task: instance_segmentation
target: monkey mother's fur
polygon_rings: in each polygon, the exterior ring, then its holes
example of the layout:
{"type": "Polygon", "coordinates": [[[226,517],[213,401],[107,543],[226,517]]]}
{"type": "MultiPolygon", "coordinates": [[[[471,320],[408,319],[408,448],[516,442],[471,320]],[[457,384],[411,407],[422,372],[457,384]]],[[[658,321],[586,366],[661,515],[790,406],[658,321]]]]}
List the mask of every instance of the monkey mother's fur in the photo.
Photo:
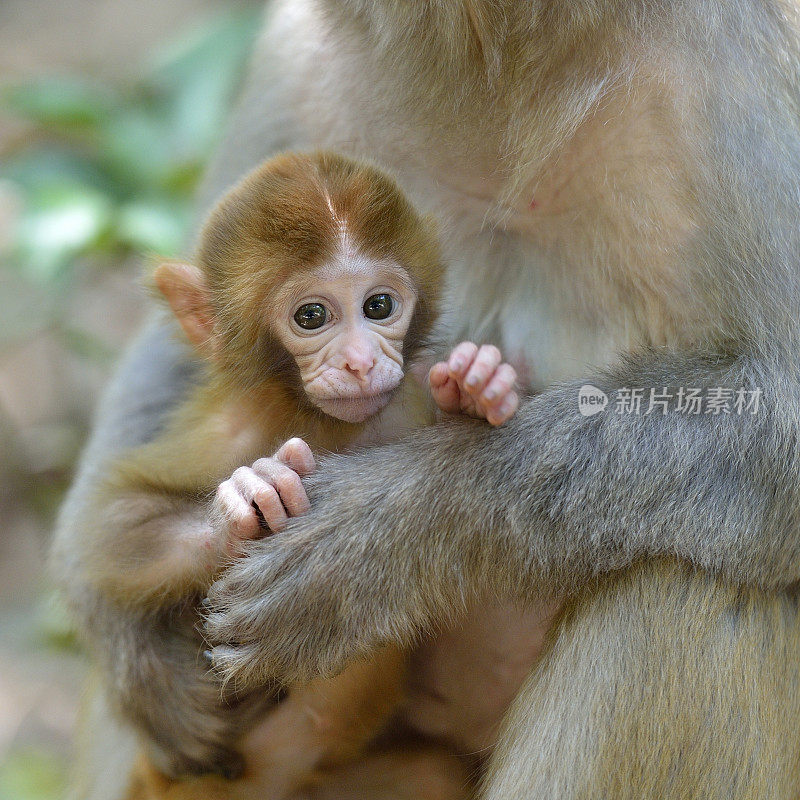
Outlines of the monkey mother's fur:
{"type": "MultiPolygon", "coordinates": [[[[209,633],[219,641],[216,664],[243,685],[267,671],[294,677],[339,669],[349,657],[387,639],[408,641],[480,598],[497,595],[524,602],[565,589],[574,594],[551,647],[512,706],[486,776],[486,798],[756,798],[793,797],[800,791],[795,723],[800,707],[797,610],[793,590],[800,576],[800,414],[798,362],[800,351],[800,121],[797,10],[790,0],[670,0],[654,3],[625,0],[443,0],[432,2],[294,0],[276,3],[236,125],[254,149],[232,136],[209,180],[212,192],[268,151],[290,145],[344,147],[392,167],[416,202],[447,217],[452,340],[474,338],[518,350],[540,392],[498,433],[465,422],[423,431],[401,442],[326,464],[312,482],[313,511],[278,539],[260,543],[213,588],[209,633]],[[613,403],[623,388],[681,387],[762,389],[762,408],[756,416],[614,415],[613,403]],[[588,381],[609,393],[611,409],[588,420],[577,413],[577,387],[588,381]]],[[[81,536],[71,522],[118,426],[140,441],[181,386],[156,373],[103,421],[60,529],[62,542],[81,536]]],[[[86,572],[67,554],[66,575],[80,593],[86,572]]],[[[180,360],[160,349],[159,368],[177,371],[180,360]]],[[[131,375],[139,350],[132,353],[115,390],[131,375]]]]}

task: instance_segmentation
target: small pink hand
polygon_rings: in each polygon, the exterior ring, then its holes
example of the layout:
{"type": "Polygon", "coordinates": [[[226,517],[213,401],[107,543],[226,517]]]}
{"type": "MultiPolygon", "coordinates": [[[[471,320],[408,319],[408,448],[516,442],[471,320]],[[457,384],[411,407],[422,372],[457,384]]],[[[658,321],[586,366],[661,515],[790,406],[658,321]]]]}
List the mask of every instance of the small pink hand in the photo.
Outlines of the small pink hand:
{"type": "Polygon", "coordinates": [[[463,414],[487,420],[492,426],[499,426],[512,417],[519,405],[519,398],[514,389],[518,377],[512,365],[502,362],[502,356],[498,348],[492,345],[477,346],[470,342],[462,342],[454,348],[446,362],[439,362],[432,367],[429,373],[429,382],[434,400],[442,411],[452,414],[463,414]]]}
{"type": "Polygon", "coordinates": [[[229,479],[219,485],[209,512],[209,519],[219,543],[229,555],[239,555],[241,542],[263,535],[262,520],[272,533],[281,530],[290,517],[298,516],[309,510],[310,506],[301,478],[315,470],[315,460],[307,443],[297,437],[289,440],[270,458],[261,458],[248,467],[242,466],[235,470],[229,479]]]}

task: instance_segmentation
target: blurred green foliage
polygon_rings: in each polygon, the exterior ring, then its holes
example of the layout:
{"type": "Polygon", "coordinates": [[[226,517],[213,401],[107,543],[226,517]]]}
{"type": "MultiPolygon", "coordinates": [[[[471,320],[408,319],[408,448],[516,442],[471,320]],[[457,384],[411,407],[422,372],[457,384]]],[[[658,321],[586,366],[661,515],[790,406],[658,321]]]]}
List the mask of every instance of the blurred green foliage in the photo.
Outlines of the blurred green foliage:
{"type": "MultiPolygon", "coordinates": [[[[59,76],[0,86],[0,114],[21,120],[23,134],[8,142],[0,156],[0,356],[10,353],[42,333],[83,362],[107,366],[117,354],[104,335],[76,313],[97,271],[123,265],[130,254],[169,256],[178,253],[185,242],[195,186],[228,118],[259,23],[260,9],[256,5],[219,14],[196,26],[158,52],[147,64],[132,67],[132,78],[112,85],[83,76],[59,76]]],[[[0,401],[0,472],[6,492],[0,491],[0,506],[12,496],[48,525],[68,483],[89,409],[79,418],[68,418],[70,397],[64,394],[64,419],[46,418],[47,430],[22,430],[0,401]],[[35,440],[41,434],[49,437],[45,462],[30,453],[43,450],[35,440]]],[[[50,394],[59,390],[53,377],[50,394]]]]}
{"type": "Polygon", "coordinates": [[[149,64],[140,80],[127,87],[102,85],[82,77],[61,77],[5,87],[0,93],[0,110],[32,123],[35,136],[20,151],[6,156],[0,174],[22,203],[5,260],[29,280],[47,282],[66,280],[77,256],[139,251],[170,255],[181,249],[189,220],[192,192],[207,159],[224,126],[258,23],[255,9],[222,14],[165,49],[149,64]]]}
{"type": "MultiPolygon", "coordinates": [[[[131,81],[112,85],[81,76],[45,78],[29,83],[0,86],[0,114],[22,119],[25,134],[0,153],[0,356],[43,330],[67,350],[90,362],[105,361],[114,355],[106,341],[85,329],[67,300],[85,297],[80,287],[90,283],[93,271],[122,265],[131,253],[171,255],[181,251],[191,218],[192,194],[205,164],[225,126],[258,25],[259,8],[219,14],[164,48],[131,81]]],[[[0,398],[0,505],[8,515],[21,508],[48,526],[67,482],[80,441],[73,418],[44,421],[47,427],[24,432],[6,411],[0,398]],[[46,459],[42,459],[30,441],[47,436],[46,459]]],[[[68,764],[61,752],[33,735],[0,753],[0,800],[54,800],[62,794],[68,764]]],[[[30,638],[23,646],[43,653],[70,650],[75,646],[71,625],[55,596],[47,594],[31,612],[30,638]]]]}
{"type": "Polygon", "coordinates": [[[47,754],[30,749],[26,749],[15,752],[0,765],[0,800],[52,800],[60,796],[63,789],[67,770],[64,762],[47,754]]]}

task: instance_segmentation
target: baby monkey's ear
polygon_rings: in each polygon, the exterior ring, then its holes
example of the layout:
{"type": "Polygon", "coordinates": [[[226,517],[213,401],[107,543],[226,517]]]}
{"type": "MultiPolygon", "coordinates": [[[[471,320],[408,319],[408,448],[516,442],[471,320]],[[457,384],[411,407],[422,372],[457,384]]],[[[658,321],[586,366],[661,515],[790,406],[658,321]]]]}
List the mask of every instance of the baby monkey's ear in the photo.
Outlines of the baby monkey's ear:
{"type": "Polygon", "coordinates": [[[194,347],[207,356],[213,355],[215,348],[214,323],[215,319],[205,278],[201,270],[191,264],[174,261],[167,261],[159,264],[153,273],[153,281],[168,303],[180,324],[184,333],[194,347]]]}

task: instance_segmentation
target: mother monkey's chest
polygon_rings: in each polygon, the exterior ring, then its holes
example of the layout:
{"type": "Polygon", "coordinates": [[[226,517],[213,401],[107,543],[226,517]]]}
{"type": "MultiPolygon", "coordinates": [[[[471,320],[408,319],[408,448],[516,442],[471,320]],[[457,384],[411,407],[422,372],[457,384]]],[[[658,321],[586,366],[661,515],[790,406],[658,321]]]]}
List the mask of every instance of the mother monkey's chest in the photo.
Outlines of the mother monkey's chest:
{"type": "Polygon", "coordinates": [[[450,312],[455,338],[491,339],[502,345],[508,357],[526,362],[533,387],[542,390],[555,381],[584,375],[588,365],[608,365],[619,354],[644,346],[686,346],[703,337],[704,302],[698,286],[702,227],[692,180],[693,146],[684,123],[676,124],[673,98],[656,97],[642,89],[615,90],[599,101],[554,146],[551,154],[542,156],[535,148],[541,122],[533,111],[526,132],[533,152],[518,155],[501,179],[491,174],[459,192],[444,187],[445,177],[429,190],[448,217],[447,233],[453,255],[450,312]]]}

